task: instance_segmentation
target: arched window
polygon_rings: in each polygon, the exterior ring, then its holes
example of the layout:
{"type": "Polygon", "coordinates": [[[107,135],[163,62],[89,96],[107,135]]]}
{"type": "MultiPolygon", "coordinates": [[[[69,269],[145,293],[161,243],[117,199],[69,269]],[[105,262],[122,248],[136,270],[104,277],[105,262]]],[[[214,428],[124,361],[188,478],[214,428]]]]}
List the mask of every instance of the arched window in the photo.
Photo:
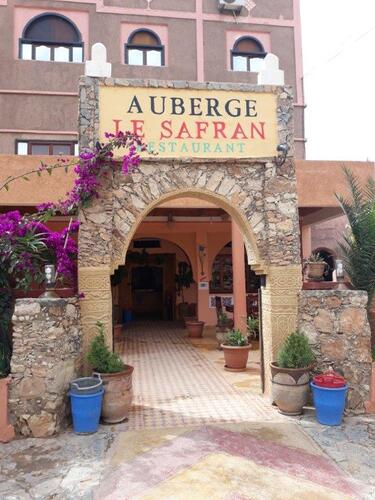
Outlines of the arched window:
{"type": "Polygon", "coordinates": [[[152,30],[141,29],[133,32],[129,37],[128,41],[125,46],[125,63],[131,65],[158,66],[164,66],[164,47],[161,43],[160,39],[152,30]]]}
{"type": "Polygon", "coordinates": [[[245,36],[238,39],[235,43],[231,52],[231,69],[235,71],[250,71],[250,60],[254,58],[264,58],[266,54],[262,44],[255,37],[245,36]]]}
{"type": "Polygon", "coordinates": [[[20,40],[20,59],[44,61],[73,62],[83,62],[83,45],[81,35],[75,24],[63,15],[51,13],[45,13],[37,16],[30,20],[23,30],[22,38],[20,40]]]}

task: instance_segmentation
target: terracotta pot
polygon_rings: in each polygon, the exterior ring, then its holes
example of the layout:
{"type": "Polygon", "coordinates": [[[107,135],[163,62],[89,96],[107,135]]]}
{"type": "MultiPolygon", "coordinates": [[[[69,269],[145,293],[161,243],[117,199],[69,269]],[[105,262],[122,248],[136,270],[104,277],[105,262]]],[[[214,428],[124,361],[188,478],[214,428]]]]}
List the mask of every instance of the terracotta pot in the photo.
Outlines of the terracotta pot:
{"type": "Polygon", "coordinates": [[[122,333],[123,325],[121,324],[115,324],[114,327],[114,339],[117,340],[122,340],[123,338],[122,333]]]}
{"type": "Polygon", "coordinates": [[[279,367],[277,363],[271,363],[272,385],[272,396],[281,413],[287,415],[299,415],[303,413],[303,408],[307,403],[310,390],[309,382],[310,378],[309,373],[312,367],[298,368],[297,369],[283,368],[279,367]]]}
{"type": "Polygon", "coordinates": [[[186,327],[188,331],[189,337],[194,338],[201,338],[203,335],[203,328],[205,323],[202,321],[194,320],[192,321],[186,321],[186,327]]]}
{"type": "Polygon", "coordinates": [[[365,402],[365,405],[366,413],[375,413],[375,360],[374,362],[373,360],[371,369],[372,369],[371,373],[370,390],[370,398],[369,400],[365,402]]]}
{"type": "Polygon", "coordinates": [[[186,323],[189,322],[194,322],[198,321],[197,317],[195,316],[184,316],[183,319],[185,327],[187,327],[186,323]]]}
{"type": "Polygon", "coordinates": [[[247,363],[249,351],[251,349],[251,345],[241,346],[229,346],[224,344],[220,344],[224,352],[225,365],[225,369],[229,371],[235,371],[237,372],[246,370],[247,363]]]}
{"type": "Polygon", "coordinates": [[[134,368],[131,366],[126,366],[125,371],[114,373],[94,373],[95,376],[100,376],[103,382],[104,393],[101,417],[103,422],[108,424],[119,423],[128,418],[129,412],[132,402],[133,397],[132,384],[132,375],[134,368]]]}
{"type": "Polygon", "coordinates": [[[9,442],[13,439],[15,435],[13,426],[9,423],[8,418],[8,385],[11,381],[10,376],[5,378],[0,378],[0,442],[5,443],[9,442]]]}
{"type": "Polygon", "coordinates": [[[307,278],[310,280],[314,281],[319,281],[323,280],[323,275],[327,265],[325,262],[307,262],[306,266],[307,272],[307,278]]]}

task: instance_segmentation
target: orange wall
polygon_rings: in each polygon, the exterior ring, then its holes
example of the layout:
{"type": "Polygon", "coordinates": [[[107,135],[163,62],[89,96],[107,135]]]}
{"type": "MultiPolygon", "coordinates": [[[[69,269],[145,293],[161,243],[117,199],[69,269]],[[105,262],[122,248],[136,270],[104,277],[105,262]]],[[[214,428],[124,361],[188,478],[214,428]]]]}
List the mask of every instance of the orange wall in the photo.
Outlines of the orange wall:
{"type": "Polygon", "coordinates": [[[346,180],[342,170],[344,165],[350,169],[364,184],[369,177],[375,178],[375,164],[372,162],[349,162],[327,161],[319,161],[297,160],[296,165],[298,203],[298,207],[337,207],[338,203],[335,197],[335,193],[344,194],[348,193],[346,180]]]}
{"type": "MultiPolygon", "coordinates": [[[[221,222],[143,222],[135,235],[135,239],[145,237],[153,237],[167,240],[177,245],[182,248],[189,258],[191,263],[195,282],[198,283],[200,277],[200,273],[197,248],[198,234],[207,234],[206,262],[207,276],[207,281],[211,279],[212,264],[216,256],[225,244],[231,240],[231,222],[228,221],[221,222]]],[[[209,308],[208,300],[208,293],[204,291],[198,291],[197,284],[187,293],[190,301],[193,297],[197,302],[197,294],[203,294],[207,296],[200,302],[201,306],[198,317],[208,325],[216,325],[216,313],[215,308],[209,308]]]]}

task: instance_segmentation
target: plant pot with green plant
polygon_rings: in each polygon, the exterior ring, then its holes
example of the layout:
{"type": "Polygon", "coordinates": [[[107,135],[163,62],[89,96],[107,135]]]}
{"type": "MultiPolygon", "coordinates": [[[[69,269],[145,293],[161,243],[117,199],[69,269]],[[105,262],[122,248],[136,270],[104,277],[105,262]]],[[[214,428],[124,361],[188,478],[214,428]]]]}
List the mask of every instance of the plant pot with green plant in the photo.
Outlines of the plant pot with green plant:
{"type": "Polygon", "coordinates": [[[175,276],[175,281],[177,296],[181,297],[181,301],[178,306],[179,318],[185,322],[185,318],[188,319],[194,320],[197,318],[188,316],[189,312],[189,304],[185,300],[184,294],[184,290],[190,288],[191,284],[194,283],[192,270],[190,265],[187,262],[181,261],[178,264],[178,270],[175,276]]]}
{"type": "Polygon", "coordinates": [[[247,326],[248,336],[249,342],[250,342],[257,339],[259,335],[259,319],[251,316],[250,315],[247,319],[247,326]]]}
{"type": "Polygon", "coordinates": [[[229,371],[239,372],[246,370],[248,356],[251,346],[246,335],[245,337],[239,329],[234,329],[229,332],[221,345],[224,352],[225,366],[224,368],[229,371]]]}
{"type": "Polygon", "coordinates": [[[304,269],[306,274],[307,279],[311,281],[322,281],[324,278],[324,273],[326,272],[328,265],[320,254],[319,252],[313,252],[310,256],[306,261],[304,265],[304,269]]]}
{"type": "Polygon", "coordinates": [[[216,336],[218,343],[218,347],[221,351],[221,345],[224,341],[229,331],[233,328],[234,324],[233,319],[229,318],[227,314],[223,311],[221,311],[218,315],[218,321],[216,327],[216,336]]]}
{"type": "Polygon", "coordinates": [[[105,342],[104,329],[103,323],[97,322],[98,333],[91,342],[87,356],[87,360],[93,368],[93,375],[102,379],[103,383],[104,393],[102,411],[102,418],[103,422],[108,424],[119,423],[128,418],[133,398],[132,383],[132,375],[134,368],[124,364],[118,354],[111,352],[105,342]]]}
{"type": "Polygon", "coordinates": [[[307,402],[310,389],[309,385],[310,377],[310,373],[315,358],[306,336],[301,332],[295,331],[287,337],[277,357],[277,362],[271,363],[272,385],[272,394],[273,400],[282,414],[294,416],[302,414],[303,408],[307,402]]]}

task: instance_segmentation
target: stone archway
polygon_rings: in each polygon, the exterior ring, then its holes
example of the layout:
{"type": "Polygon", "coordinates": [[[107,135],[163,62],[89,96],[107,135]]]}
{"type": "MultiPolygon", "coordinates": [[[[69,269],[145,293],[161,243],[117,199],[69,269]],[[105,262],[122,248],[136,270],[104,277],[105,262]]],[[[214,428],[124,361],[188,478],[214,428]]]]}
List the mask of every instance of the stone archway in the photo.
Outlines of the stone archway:
{"type": "Polygon", "coordinates": [[[200,198],[214,203],[228,212],[241,230],[247,251],[248,262],[256,273],[266,275],[266,284],[263,290],[262,309],[266,391],[270,390],[268,366],[286,335],[296,328],[297,320],[298,294],[301,287],[301,270],[294,165],[290,161],[284,172],[277,172],[275,165],[272,161],[232,160],[211,161],[193,160],[188,162],[172,160],[144,160],[138,171],[126,177],[118,172],[103,188],[102,196],[83,214],[79,238],[79,288],[86,295],[82,301],[83,345],[84,351],[95,330],[96,321],[101,321],[106,325],[108,344],[112,342],[112,325],[110,275],[124,262],[129,244],[145,216],[157,205],[178,197],[200,198]]]}

